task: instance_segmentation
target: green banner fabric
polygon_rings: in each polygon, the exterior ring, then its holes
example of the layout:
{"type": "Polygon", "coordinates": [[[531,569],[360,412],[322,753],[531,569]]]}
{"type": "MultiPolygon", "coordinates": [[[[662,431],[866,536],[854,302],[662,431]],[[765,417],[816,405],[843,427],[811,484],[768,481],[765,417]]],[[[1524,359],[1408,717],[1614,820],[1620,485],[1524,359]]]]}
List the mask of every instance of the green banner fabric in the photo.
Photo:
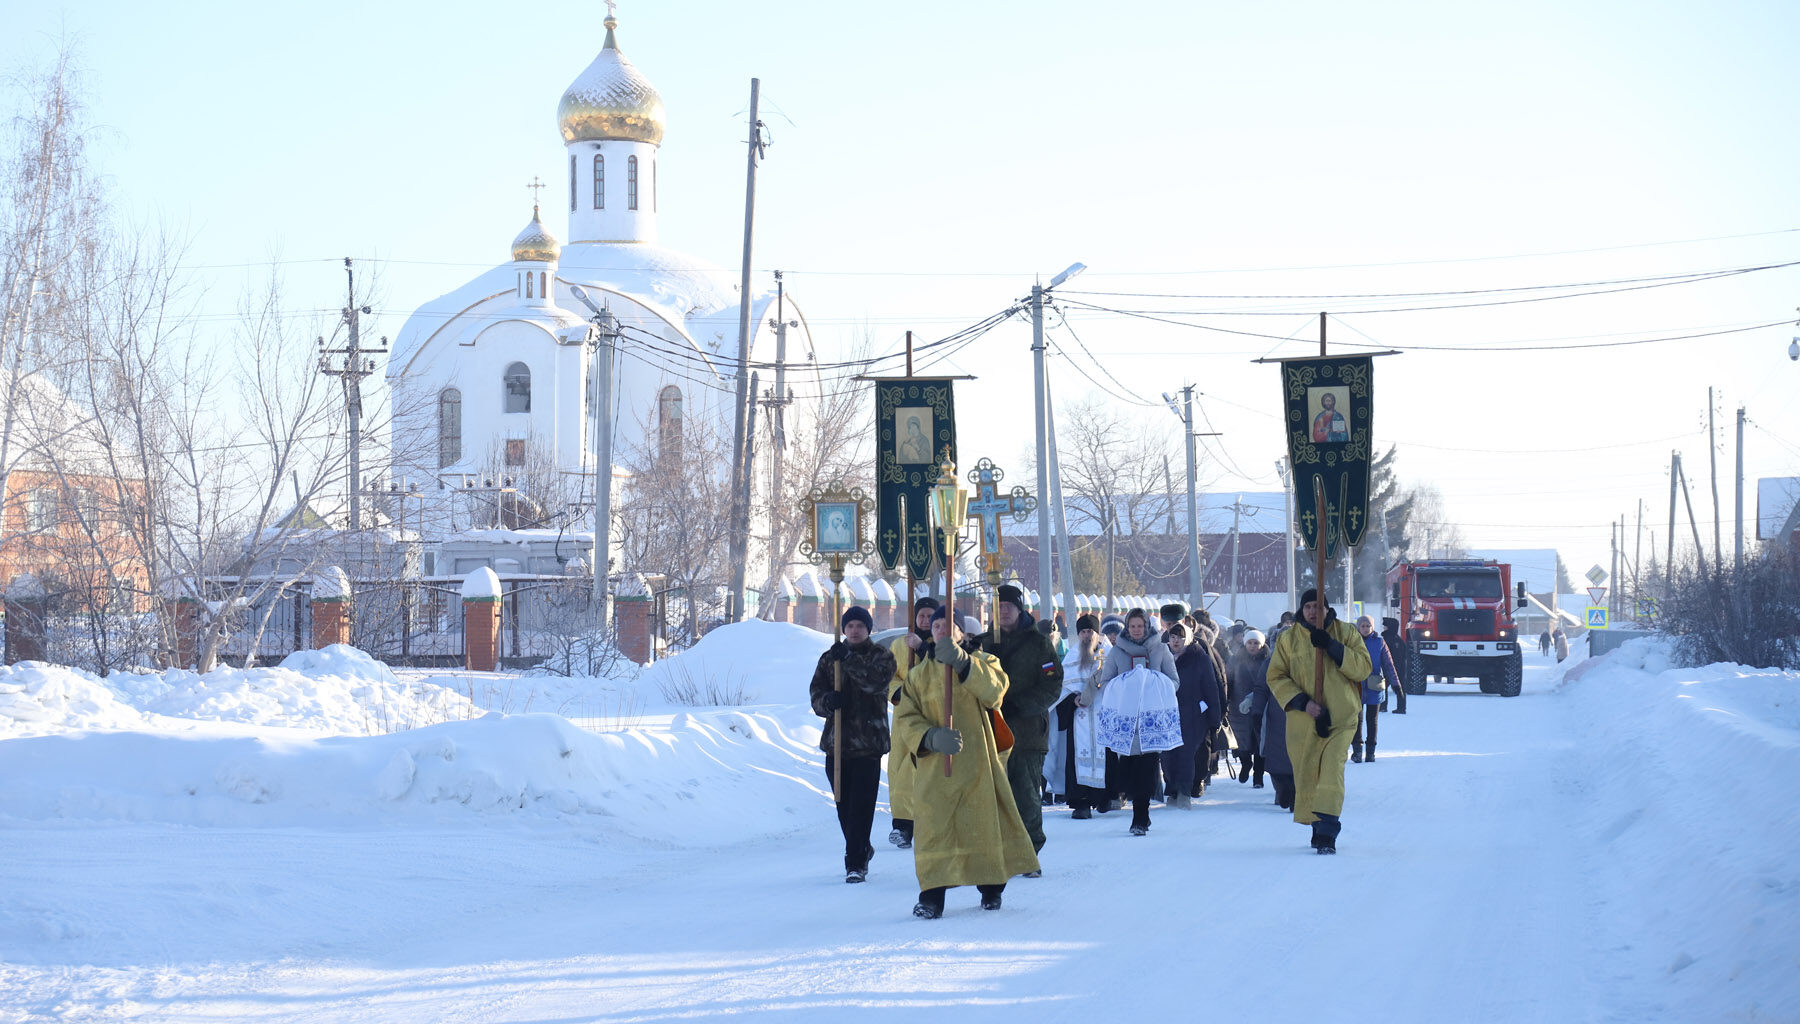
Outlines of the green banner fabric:
{"type": "Polygon", "coordinates": [[[931,574],[935,552],[941,560],[942,543],[932,525],[929,491],[938,482],[939,464],[946,454],[955,462],[955,422],[951,379],[912,377],[877,381],[877,552],[890,572],[904,565],[911,579],[925,579],[931,574]]]}
{"type": "Polygon", "coordinates": [[[1364,356],[1284,360],[1280,363],[1289,457],[1294,476],[1296,524],[1308,549],[1318,550],[1321,544],[1328,557],[1335,557],[1340,542],[1353,547],[1360,543],[1368,524],[1369,473],[1372,449],[1372,358],[1364,356]],[[1323,479],[1327,509],[1321,511],[1315,507],[1315,479],[1323,479]]]}

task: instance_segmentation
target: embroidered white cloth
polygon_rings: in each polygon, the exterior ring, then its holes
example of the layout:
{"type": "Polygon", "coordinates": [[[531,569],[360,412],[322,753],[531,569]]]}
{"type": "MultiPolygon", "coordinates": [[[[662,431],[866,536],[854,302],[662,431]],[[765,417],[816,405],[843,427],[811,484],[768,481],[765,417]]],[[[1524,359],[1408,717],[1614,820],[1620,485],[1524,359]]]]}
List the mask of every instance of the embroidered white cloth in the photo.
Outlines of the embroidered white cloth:
{"type": "Polygon", "coordinates": [[[1077,708],[1069,740],[1074,746],[1074,755],[1077,784],[1103,790],[1106,784],[1105,771],[1106,746],[1098,740],[1096,707],[1077,708]]]}
{"type": "Polygon", "coordinates": [[[1162,673],[1145,667],[1134,667],[1110,680],[1102,689],[1097,705],[1097,739],[1100,744],[1121,754],[1131,755],[1175,749],[1183,744],[1175,682],[1162,673]]]}

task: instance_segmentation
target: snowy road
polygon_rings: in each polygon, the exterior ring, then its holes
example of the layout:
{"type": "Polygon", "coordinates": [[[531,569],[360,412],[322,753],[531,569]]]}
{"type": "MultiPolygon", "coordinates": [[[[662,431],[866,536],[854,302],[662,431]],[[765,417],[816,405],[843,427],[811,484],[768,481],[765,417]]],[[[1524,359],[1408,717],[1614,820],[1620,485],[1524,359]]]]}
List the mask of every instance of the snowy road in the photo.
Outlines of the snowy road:
{"type": "MultiPolygon", "coordinates": [[[[1794,970],[1794,947],[1730,967],[1687,998],[1669,975],[1685,966],[1651,930],[1686,931],[1681,915],[1708,915],[1644,888],[1669,866],[1628,852],[1670,779],[1618,770],[1613,702],[1554,687],[1546,664],[1529,660],[1523,697],[1507,700],[1456,687],[1415,698],[1407,717],[1383,716],[1380,761],[1352,765],[1339,857],[1312,856],[1305,831],[1272,805],[1272,791],[1220,780],[1195,812],[1158,811],[1149,837],[1129,837],[1126,813],[1073,822],[1061,808],[1046,814],[1045,877],[1013,882],[1000,913],[979,912],[972,889],[952,892],[946,919],[923,923],[908,915],[916,890],[909,857],[880,841],[868,885],[842,884],[829,803],[791,780],[770,776],[761,789],[773,820],[798,807],[794,828],[729,849],[597,835],[559,821],[512,827],[342,831],[5,822],[0,829],[0,1021],[663,1021],[730,1016],[769,1020],[891,1019],[1072,1021],[1135,1019],[1498,1021],[1788,1020],[1800,1004],[1733,997],[1727,973],[1794,970]]],[[[1793,939],[1800,892],[1789,858],[1770,852],[1761,939],[1793,939]]]]}

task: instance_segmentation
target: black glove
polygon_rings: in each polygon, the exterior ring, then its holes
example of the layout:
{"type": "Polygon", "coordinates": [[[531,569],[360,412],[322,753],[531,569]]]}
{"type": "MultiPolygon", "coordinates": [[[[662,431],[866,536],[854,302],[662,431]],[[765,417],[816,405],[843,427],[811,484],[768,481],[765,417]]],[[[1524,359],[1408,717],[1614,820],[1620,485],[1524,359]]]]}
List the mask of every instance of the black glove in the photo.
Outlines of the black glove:
{"type": "Polygon", "coordinates": [[[827,690],[821,696],[820,703],[827,713],[839,711],[846,703],[843,693],[833,690],[827,690]]]}
{"type": "Polygon", "coordinates": [[[1342,643],[1332,638],[1324,648],[1327,657],[1341,669],[1345,655],[1345,649],[1342,643]]]}
{"type": "Polygon", "coordinates": [[[1331,719],[1328,708],[1321,706],[1320,712],[1315,721],[1316,734],[1321,738],[1327,738],[1331,728],[1331,719]]]}
{"type": "Polygon", "coordinates": [[[923,749],[928,752],[953,755],[962,751],[963,743],[960,731],[951,728],[934,726],[927,729],[921,744],[923,749]]]}
{"type": "Polygon", "coordinates": [[[1333,639],[1328,629],[1322,628],[1316,628],[1309,625],[1307,627],[1312,645],[1316,648],[1322,650],[1327,648],[1333,639]]]}
{"type": "Polygon", "coordinates": [[[847,644],[844,640],[839,640],[832,645],[827,654],[830,659],[836,661],[845,661],[850,650],[847,644]]]}

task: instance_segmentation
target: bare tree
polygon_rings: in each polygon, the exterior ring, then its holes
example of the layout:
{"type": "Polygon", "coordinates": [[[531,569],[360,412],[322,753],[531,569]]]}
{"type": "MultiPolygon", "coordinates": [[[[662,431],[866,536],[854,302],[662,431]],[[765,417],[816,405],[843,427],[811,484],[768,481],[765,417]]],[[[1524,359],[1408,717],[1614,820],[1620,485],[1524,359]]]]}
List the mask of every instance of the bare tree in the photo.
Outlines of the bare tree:
{"type": "MultiPolygon", "coordinates": [[[[721,436],[708,418],[688,417],[678,433],[645,429],[638,434],[646,439],[623,452],[619,461],[631,472],[615,516],[616,540],[622,571],[663,577],[665,592],[677,592],[684,596],[687,613],[683,638],[690,643],[700,636],[701,609],[712,604],[715,590],[728,579],[729,479],[718,468],[729,465],[729,439],[721,436]]],[[[656,414],[653,408],[645,418],[649,423],[656,414]]]]}
{"type": "Polygon", "coordinates": [[[1153,531],[1169,519],[1175,499],[1168,488],[1163,469],[1173,447],[1164,428],[1149,425],[1121,411],[1098,394],[1091,392],[1059,413],[1058,448],[1067,519],[1071,533],[1085,526],[1104,538],[1105,596],[1110,607],[1115,591],[1116,541],[1121,532],[1134,535],[1153,531]]]}

